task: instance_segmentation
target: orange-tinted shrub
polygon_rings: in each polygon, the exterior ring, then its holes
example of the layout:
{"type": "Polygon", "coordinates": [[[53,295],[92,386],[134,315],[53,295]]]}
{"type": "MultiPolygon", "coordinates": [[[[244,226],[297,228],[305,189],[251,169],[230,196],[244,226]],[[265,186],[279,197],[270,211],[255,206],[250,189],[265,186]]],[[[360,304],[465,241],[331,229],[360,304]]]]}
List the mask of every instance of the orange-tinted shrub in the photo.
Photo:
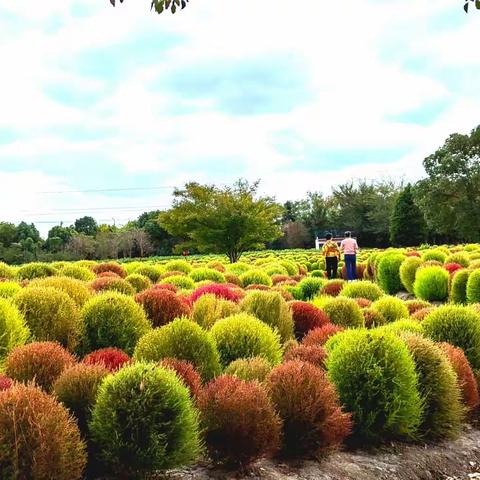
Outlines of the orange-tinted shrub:
{"type": "Polygon", "coordinates": [[[266,285],[258,284],[251,284],[246,287],[245,286],[245,290],[260,290],[265,291],[270,290],[270,287],[266,285]]]}
{"type": "Polygon", "coordinates": [[[284,356],[284,362],[295,360],[297,360],[310,363],[319,368],[324,368],[324,365],[327,354],[326,350],[322,346],[318,345],[313,345],[307,346],[302,344],[297,346],[292,347],[287,350],[284,356]]]}
{"type": "Polygon", "coordinates": [[[240,291],[237,287],[233,288],[225,284],[220,284],[214,283],[199,287],[191,294],[190,298],[192,302],[194,302],[203,295],[208,294],[212,294],[219,298],[231,301],[238,303],[243,296],[243,292],[240,291]]]}
{"type": "Polygon", "coordinates": [[[143,306],[148,318],[150,319],[154,327],[159,327],[168,323],[177,318],[190,315],[190,308],[186,302],[180,298],[174,293],[168,290],[160,289],[149,289],[135,296],[135,298],[138,303],[143,306]]]}
{"type": "Polygon", "coordinates": [[[325,344],[329,338],[339,332],[343,331],[345,328],[330,323],[310,331],[303,339],[302,344],[306,346],[319,345],[321,346],[325,344]]]}
{"type": "Polygon", "coordinates": [[[167,367],[175,371],[175,372],[180,379],[188,388],[192,397],[196,399],[199,395],[202,388],[202,383],[200,375],[195,368],[192,363],[183,360],[179,360],[174,358],[165,358],[159,362],[160,366],[167,367]]]}
{"type": "Polygon", "coordinates": [[[73,356],[58,343],[50,342],[34,342],[26,345],[17,347],[12,350],[7,357],[5,363],[5,371],[8,376],[14,380],[21,382],[29,382],[33,381],[47,392],[51,391],[53,384],[63,371],[66,368],[74,364],[75,360],[73,356]]]}
{"type": "Polygon", "coordinates": [[[307,362],[297,361],[290,361],[275,367],[267,378],[266,384],[275,407],[283,422],[283,437],[284,453],[289,456],[308,454],[314,455],[320,451],[339,445],[350,434],[352,425],[350,414],[342,412],[335,389],[328,379],[324,371],[307,362]]]}
{"type": "Polygon", "coordinates": [[[283,297],[285,301],[289,302],[294,300],[294,298],[292,294],[283,288],[278,286],[274,286],[269,290],[278,292],[283,297]]]}
{"type": "Polygon", "coordinates": [[[97,274],[97,278],[102,278],[106,277],[111,278],[122,278],[121,276],[114,272],[110,271],[107,271],[97,274]]]}
{"type": "Polygon", "coordinates": [[[6,390],[10,388],[13,384],[13,382],[10,378],[0,374],[0,391],[6,390]]]}
{"type": "Polygon", "coordinates": [[[287,275],[282,275],[278,274],[276,275],[272,275],[271,280],[272,278],[273,285],[277,285],[279,283],[284,282],[289,280],[291,278],[287,275]]]}
{"type": "Polygon", "coordinates": [[[383,325],[387,322],[383,314],[377,310],[372,308],[364,308],[362,311],[364,318],[364,324],[366,328],[372,328],[383,325]]]}
{"type": "Polygon", "coordinates": [[[356,298],[354,299],[357,303],[362,309],[367,308],[371,306],[372,302],[371,300],[364,298],[356,298]]]}
{"type": "Polygon", "coordinates": [[[256,381],[244,381],[234,376],[224,375],[206,385],[199,397],[198,404],[204,429],[207,448],[212,459],[229,464],[246,465],[260,458],[270,456],[278,450],[280,443],[281,422],[273,407],[265,389],[256,381]]]}
{"type": "Polygon", "coordinates": [[[416,312],[411,315],[411,318],[415,320],[421,321],[425,319],[426,316],[435,310],[435,307],[427,307],[416,311],[416,312]]]}
{"type": "Polygon", "coordinates": [[[86,462],[85,444],[81,441],[79,430],[75,422],[64,407],[52,397],[33,385],[25,385],[17,383],[7,390],[0,392],[0,478],[5,479],[33,479],[78,480],[82,478],[86,462]]]}
{"type": "Polygon", "coordinates": [[[151,287],[153,289],[168,290],[174,292],[172,293],[177,293],[178,290],[176,286],[171,284],[156,284],[151,287]]]}
{"type": "Polygon", "coordinates": [[[330,320],[327,314],[317,307],[307,302],[299,301],[294,301],[289,303],[292,313],[296,338],[300,340],[311,330],[321,327],[327,324],[330,320]]]}
{"type": "Polygon", "coordinates": [[[91,282],[90,287],[97,293],[105,291],[116,291],[128,295],[135,295],[135,290],[132,285],[123,279],[117,276],[114,277],[110,276],[105,277],[98,277],[93,281],[91,282]]]}
{"type": "Polygon", "coordinates": [[[231,273],[228,272],[224,274],[226,282],[227,282],[230,284],[238,286],[241,286],[241,281],[238,275],[231,273]]]}
{"type": "Polygon", "coordinates": [[[125,278],[127,276],[127,272],[126,271],[122,266],[115,262],[108,262],[104,263],[98,264],[92,267],[93,272],[98,275],[104,272],[111,272],[115,273],[121,277],[121,278],[125,278]]]}
{"type": "Polygon", "coordinates": [[[469,362],[462,349],[454,346],[448,343],[440,343],[439,345],[446,354],[457,376],[457,381],[461,391],[463,403],[470,411],[475,409],[479,404],[480,401],[477,383],[473,372],[469,362]]]}
{"type": "Polygon", "coordinates": [[[100,365],[106,368],[109,372],[114,372],[130,362],[130,356],[122,350],[117,348],[111,347],[95,350],[84,357],[83,362],[88,365],[100,365]]]}
{"type": "Polygon", "coordinates": [[[417,299],[412,299],[414,300],[409,300],[405,302],[406,307],[407,306],[409,313],[409,315],[412,315],[418,311],[431,306],[429,302],[417,299]]]}
{"type": "Polygon", "coordinates": [[[334,296],[338,296],[340,293],[344,285],[344,280],[338,279],[334,279],[336,280],[331,280],[326,283],[320,290],[320,294],[325,295],[334,296]]]}

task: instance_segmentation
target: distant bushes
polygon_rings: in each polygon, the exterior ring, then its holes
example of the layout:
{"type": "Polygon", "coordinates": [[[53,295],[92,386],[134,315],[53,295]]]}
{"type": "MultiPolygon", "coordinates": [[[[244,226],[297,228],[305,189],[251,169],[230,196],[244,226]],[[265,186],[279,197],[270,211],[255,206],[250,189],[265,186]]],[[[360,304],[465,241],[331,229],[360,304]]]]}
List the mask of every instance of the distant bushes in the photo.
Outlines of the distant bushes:
{"type": "Polygon", "coordinates": [[[280,448],[281,422],[264,388],[257,382],[245,381],[233,376],[224,375],[209,383],[201,393],[198,402],[208,450],[210,457],[215,460],[229,465],[247,465],[260,458],[273,455],[280,448]]]}
{"type": "Polygon", "coordinates": [[[126,278],[127,274],[126,270],[119,264],[115,262],[105,262],[107,263],[102,263],[92,266],[92,271],[97,275],[106,272],[112,272],[122,278],[126,278]]]}
{"type": "Polygon", "coordinates": [[[225,283],[225,277],[222,273],[215,269],[209,268],[196,268],[190,271],[189,276],[196,282],[205,281],[203,280],[208,280],[212,281],[216,283],[225,283]]]}
{"type": "Polygon", "coordinates": [[[37,278],[41,278],[55,275],[58,271],[56,269],[47,263],[34,262],[32,263],[28,263],[18,268],[17,273],[17,277],[21,280],[31,280],[37,278]]]}

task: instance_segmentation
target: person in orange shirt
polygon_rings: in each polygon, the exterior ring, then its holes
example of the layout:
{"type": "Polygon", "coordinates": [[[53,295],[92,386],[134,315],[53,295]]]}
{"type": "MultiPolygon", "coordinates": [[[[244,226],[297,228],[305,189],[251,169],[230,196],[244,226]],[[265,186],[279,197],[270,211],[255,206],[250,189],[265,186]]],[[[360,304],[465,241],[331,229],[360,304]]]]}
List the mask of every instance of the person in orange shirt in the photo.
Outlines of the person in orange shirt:
{"type": "Polygon", "coordinates": [[[351,237],[351,231],[345,232],[345,237],[340,246],[340,250],[344,253],[344,258],[347,272],[347,276],[348,282],[357,279],[356,268],[356,256],[359,250],[359,248],[356,240],[351,237]]]}
{"type": "Polygon", "coordinates": [[[326,236],[326,241],[322,248],[322,252],[325,258],[327,274],[328,279],[337,278],[338,264],[340,256],[340,251],[338,246],[336,242],[332,241],[332,234],[328,233],[326,236]]]}

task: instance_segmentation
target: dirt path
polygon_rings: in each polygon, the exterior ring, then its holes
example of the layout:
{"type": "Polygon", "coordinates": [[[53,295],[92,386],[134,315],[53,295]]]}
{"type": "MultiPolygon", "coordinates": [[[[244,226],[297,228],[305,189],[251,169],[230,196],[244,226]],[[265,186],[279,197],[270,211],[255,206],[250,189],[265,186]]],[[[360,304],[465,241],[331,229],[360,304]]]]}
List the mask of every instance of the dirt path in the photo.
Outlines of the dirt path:
{"type": "Polygon", "coordinates": [[[167,480],[219,480],[248,479],[275,480],[480,480],[480,429],[468,427],[458,440],[434,445],[416,445],[396,444],[369,451],[361,450],[337,452],[320,461],[303,461],[299,463],[284,463],[269,461],[261,461],[249,472],[241,474],[227,471],[207,465],[198,465],[190,469],[174,471],[158,477],[167,480]]]}

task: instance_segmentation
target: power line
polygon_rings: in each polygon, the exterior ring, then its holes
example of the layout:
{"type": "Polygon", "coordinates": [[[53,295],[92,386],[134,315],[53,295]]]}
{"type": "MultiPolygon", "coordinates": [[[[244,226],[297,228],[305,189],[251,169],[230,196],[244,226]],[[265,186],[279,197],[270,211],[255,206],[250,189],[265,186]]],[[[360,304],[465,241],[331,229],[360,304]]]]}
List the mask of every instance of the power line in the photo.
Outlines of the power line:
{"type": "Polygon", "coordinates": [[[32,216],[36,215],[41,216],[46,216],[56,214],[61,212],[66,213],[86,213],[94,211],[120,210],[127,211],[136,211],[148,209],[155,209],[168,208],[168,205],[150,205],[146,206],[136,206],[114,207],[89,207],[78,209],[73,208],[67,209],[52,209],[48,212],[33,212],[26,210],[19,212],[26,216],[32,216]]]}
{"type": "Polygon", "coordinates": [[[107,192],[135,191],[156,190],[174,189],[174,186],[159,186],[155,187],[135,187],[121,188],[99,189],[72,190],[56,191],[46,191],[34,192],[37,194],[58,194],[81,193],[107,192]]]}

